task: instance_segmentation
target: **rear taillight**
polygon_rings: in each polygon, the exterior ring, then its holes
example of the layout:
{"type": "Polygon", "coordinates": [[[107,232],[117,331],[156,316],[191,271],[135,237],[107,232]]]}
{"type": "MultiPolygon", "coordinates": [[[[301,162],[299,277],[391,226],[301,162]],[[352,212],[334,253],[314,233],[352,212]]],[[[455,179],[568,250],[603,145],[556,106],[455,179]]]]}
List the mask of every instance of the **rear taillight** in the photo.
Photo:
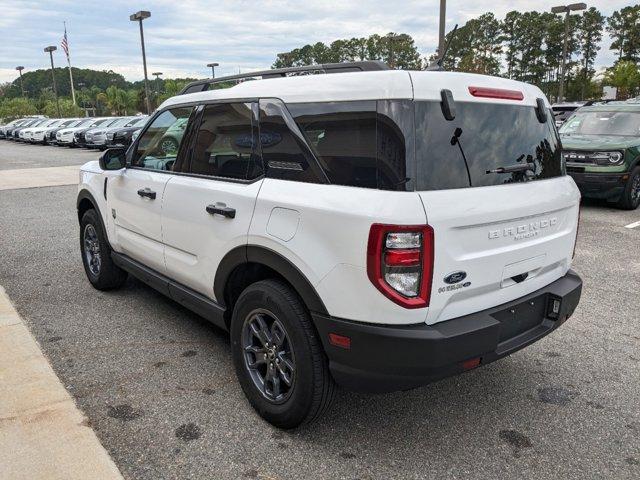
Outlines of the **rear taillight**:
{"type": "Polygon", "coordinates": [[[433,272],[434,248],[434,238],[433,229],[428,225],[414,226],[373,224],[370,229],[367,252],[367,271],[370,280],[384,295],[396,303],[406,308],[423,308],[429,305],[433,272]]]}

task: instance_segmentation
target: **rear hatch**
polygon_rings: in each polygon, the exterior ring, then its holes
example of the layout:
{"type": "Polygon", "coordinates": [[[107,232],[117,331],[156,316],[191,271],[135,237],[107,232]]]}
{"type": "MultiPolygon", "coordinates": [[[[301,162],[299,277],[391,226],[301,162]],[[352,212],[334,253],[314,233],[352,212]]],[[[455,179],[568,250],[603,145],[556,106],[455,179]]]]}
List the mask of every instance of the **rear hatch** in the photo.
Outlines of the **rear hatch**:
{"type": "MultiPolygon", "coordinates": [[[[528,85],[501,80],[500,89],[523,93],[520,99],[498,99],[472,96],[473,87],[495,87],[490,76],[459,75],[444,85],[451,85],[455,109],[455,119],[445,120],[440,99],[429,98],[429,91],[420,91],[420,82],[413,81],[416,88],[415,111],[417,172],[416,185],[435,237],[433,285],[427,322],[431,324],[493,307],[519,298],[543,287],[564,275],[570,267],[578,219],[579,193],[572,179],[566,176],[559,139],[550,113],[543,124],[536,113],[536,97],[544,98],[542,92],[528,85]]],[[[494,90],[490,95],[502,95],[494,90]]]]}

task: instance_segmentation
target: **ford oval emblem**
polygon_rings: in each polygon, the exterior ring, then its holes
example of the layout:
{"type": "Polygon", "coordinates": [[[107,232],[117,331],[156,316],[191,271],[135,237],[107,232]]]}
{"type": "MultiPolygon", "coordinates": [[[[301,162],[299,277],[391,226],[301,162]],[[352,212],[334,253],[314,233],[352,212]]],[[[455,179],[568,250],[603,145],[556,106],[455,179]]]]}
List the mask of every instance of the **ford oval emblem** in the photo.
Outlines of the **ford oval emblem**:
{"type": "Polygon", "coordinates": [[[458,271],[451,273],[444,277],[444,282],[448,284],[454,284],[458,283],[462,281],[466,278],[467,274],[466,272],[462,271],[458,271]]]}

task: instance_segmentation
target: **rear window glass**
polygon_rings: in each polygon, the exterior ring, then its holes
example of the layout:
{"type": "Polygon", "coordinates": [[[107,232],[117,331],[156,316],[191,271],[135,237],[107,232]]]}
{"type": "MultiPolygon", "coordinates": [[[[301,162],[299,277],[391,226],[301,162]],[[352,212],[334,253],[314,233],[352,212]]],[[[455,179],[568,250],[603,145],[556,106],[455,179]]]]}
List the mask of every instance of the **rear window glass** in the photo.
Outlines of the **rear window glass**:
{"type": "Polygon", "coordinates": [[[539,123],[534,107],[472,102],[456,102],[456,118],[450,122],[444,118],[439,102],[416,102],[415,109],[416,139],[417,190],[432,190],[486,186],[550,178],[565,175],[559,139],[550,121],[539,123]],[[500,173],[501,167],[511,171],[500,173]]]}

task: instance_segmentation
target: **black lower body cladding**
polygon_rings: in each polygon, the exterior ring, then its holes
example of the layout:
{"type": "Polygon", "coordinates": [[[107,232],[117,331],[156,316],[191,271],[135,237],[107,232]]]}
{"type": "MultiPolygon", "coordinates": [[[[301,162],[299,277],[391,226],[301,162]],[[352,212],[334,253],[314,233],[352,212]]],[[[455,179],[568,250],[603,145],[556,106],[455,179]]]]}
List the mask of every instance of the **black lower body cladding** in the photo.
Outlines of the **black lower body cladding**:
{"type": "Polygon", "coordinates": [[[486,310],[432,325],[425,324],[402,326],[374,325],[334,318],[318,314],[312,314],[329,360],[330,369],[336,382],[349,389],[358,391],[377,393],[405,390],[424,385],[445,377],[461,373],[477,364],[484,365],[508,355],[542,338],[557,328],[573,314],[581,296],[582,280],[575,272],[569,271],[566,275],[543,288],[517,300],[486,310]],[[328,338],[331,333],[350,338],[350,349],[333,345],[328,338]],[[552,311],[554,300],[559,301],[557,314],[552,311]]]}
{"type": "Polygon", "coordinates": [[[612,201],[617,201],[623,193],[629,176],[628,174],[620,173],[607,174],[603,173],[593,173],[575,172],[569,171],[570,176],[572,177],[584,197],[602,199],[612,201]]]}

